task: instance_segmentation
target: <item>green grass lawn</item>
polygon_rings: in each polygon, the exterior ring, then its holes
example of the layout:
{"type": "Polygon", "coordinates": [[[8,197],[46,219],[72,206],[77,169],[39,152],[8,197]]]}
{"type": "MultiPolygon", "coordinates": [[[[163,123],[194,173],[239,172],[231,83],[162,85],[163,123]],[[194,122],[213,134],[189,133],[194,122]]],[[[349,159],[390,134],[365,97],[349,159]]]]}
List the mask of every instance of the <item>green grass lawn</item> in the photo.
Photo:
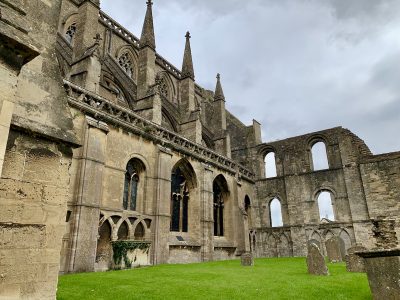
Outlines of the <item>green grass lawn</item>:
{"type": "Polygon", "coordinates": [[[307,273],[305,258],[266,258],[262,259],[255,259],[255,267],[242,267],[239,260],[182,265],[161,265],[130,270],[114,271],[99,273],[89,273],[66,275],[60,276],[57,296],[57,300],[82,299],[198,299],[328,299],[371,299],[366,274],[346,272],[344,263],[334,264],[328,264],[330,276],[314,276],[307,273]]]}

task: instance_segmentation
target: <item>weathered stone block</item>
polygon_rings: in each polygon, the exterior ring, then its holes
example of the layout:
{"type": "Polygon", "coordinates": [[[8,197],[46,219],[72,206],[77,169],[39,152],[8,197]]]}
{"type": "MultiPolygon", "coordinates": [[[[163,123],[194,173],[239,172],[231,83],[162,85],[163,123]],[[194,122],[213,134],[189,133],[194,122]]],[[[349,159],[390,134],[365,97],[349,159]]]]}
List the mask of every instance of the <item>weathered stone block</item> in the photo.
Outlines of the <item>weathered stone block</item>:
{"type": "Polygon", "coordinates": [[[400,248],[387,250],[377,250],[361,252],[356,253],[365,259],[365,266],[369,283],[374,300],[400,300],[400,248]]]}
{"type": "Polygon", "coordinates": [[[363,258],[356,254],[356,252],[360,252],[368,250],[365,247],[358,245],[355,246],[348,249],[348,253],[346,256],[346,268],[348,272],[365,272],[365,263],[364,258],[363,258]]]}

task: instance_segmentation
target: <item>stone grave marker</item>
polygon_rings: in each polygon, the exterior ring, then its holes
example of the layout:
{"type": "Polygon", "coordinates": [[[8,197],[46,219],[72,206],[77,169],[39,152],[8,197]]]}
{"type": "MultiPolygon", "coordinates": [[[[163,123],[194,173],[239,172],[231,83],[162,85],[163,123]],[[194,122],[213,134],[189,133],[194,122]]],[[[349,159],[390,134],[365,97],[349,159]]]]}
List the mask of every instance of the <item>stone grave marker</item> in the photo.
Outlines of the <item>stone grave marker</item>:
{"type": "Polygon", "coordinates": [[[354,253],[356,252],[360,252],[368,250],[364,247],[360,245],[356,245],[348,249],[348,253],[346,256],[346,268],[348,272],[365,272],[365,263],[364,258],[363,258],[358,255],[354,253]]]}
{"type": "Polygon", "coordinates": [[[308,272],[309,274],[318,275],[329,275],[329,272],[325,262],[324,256],[321,253],[319,248],[316,244],[312,243],[309,243],[308,246],[307,262],[308,272]]]}
{"type": "Polygon", "coordinates": [[[244,266],[253,266],[254,264],[253,256],[251,252],[246,252],[241,255],[241,265],[244,266]]]}

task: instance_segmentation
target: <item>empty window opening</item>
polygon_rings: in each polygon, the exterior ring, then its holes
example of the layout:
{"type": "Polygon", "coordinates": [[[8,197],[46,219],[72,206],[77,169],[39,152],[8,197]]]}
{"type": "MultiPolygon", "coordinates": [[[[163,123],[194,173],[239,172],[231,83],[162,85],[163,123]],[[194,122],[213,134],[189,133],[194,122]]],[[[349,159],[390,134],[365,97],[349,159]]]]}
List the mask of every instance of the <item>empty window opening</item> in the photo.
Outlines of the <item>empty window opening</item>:
{"type": "Polygon", "coordinates": [[[67,29],[65,33],[65,37],[68,42],[72,45],[74,41],[74,37],[76,33],[77,29],[77,25],[76,23],[72,23],[67,29]]]}
{"type": "Polygon", "coordinates": [[[280,201],[276,198],[274,198],[270,203],[270,213],[271,227],[279,227],[283,226],[282,216],[281,205],[280,201]]]}
{"type": "Polygon", "coordinates": [[[134,211],[137,209],[137,205],[138,187],[140,178],[140,174],[145,168],[142,162],[135,158],[129,161],[126,167],[125,180],[124,186],[123,201],[123,210],[130,210],[134,211]]]}
{"type": "Polygon", "coordinates": [[[312,147],[311,151],[312,155],[312,159],[313,169],[314,171],[321,170],[329,169],[329,166],[327,156],[326,147],[324,142],[316,142],[312,147]]]}
{"type": "Polygon", "coordinates": [[[194,192],[196,185],[196,176],[193,169],[189,162],[185,160],[180,160],[175,166],[171,174],[171,216],[170,231],[181,232],[188,232],[189,206],[190,197],[190,193],[194,192]]]}
{"type": "Polygon", "coordinates": [[[332,197],[330,192],[326,191],[322,191],[318,196],[318,203],[320,219],[321,220],[325,219],[329,221],[334,221],[335,219],[332,201],[332,197]]]}
{"type": "Polygon", "coordinates": [[[275,153],[273,152],[269,152],[265,157],[264,161],[265,163],[265,177],[267,178],[276,177],[277,175],[276,164],[275,153]]]}
{"type": "Polygon", "coordinates": [[[218,175],[213,183],[213,207],[214,229],[214,236],[224,236],[224,215],[225,199],[228,195],[228,191],[226,179],[222,175],[218,175]]]}

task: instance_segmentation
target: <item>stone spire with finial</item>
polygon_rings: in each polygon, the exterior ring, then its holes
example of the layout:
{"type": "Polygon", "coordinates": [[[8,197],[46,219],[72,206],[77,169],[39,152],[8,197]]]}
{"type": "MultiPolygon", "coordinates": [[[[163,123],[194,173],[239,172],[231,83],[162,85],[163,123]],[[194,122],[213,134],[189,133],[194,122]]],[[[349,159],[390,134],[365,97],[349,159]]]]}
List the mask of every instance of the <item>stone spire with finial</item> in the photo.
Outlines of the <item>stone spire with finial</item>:
{"type": "Polygon", "coordinates": [[[218,73],[216,77],[217,78],[216,89],[215,87],[214,101],[218,101],[220,100],[225,101],[225,97],[223,91],[220,79],[220,74],[218,73]]]}
{"type": "Polygon", "coordinates": [[[194,80],[195,79],[194,72],[192,57],[190,42],[190,32],[188,31],[185,36],[186,38],[186,42],[185,46],[183,62],[182,67],[182,79],[190,77],[194,80]]]}
{"type": "Polygon", "coordinates": [[[145,3],[147,4],[147,9],[143,25],[140,41],[140,48],[143,48],[147,46],[155,50],[156,47],[155,42],[155,38],[153,20],[152,9],[153,1],[149,0],[145,3]]]}

